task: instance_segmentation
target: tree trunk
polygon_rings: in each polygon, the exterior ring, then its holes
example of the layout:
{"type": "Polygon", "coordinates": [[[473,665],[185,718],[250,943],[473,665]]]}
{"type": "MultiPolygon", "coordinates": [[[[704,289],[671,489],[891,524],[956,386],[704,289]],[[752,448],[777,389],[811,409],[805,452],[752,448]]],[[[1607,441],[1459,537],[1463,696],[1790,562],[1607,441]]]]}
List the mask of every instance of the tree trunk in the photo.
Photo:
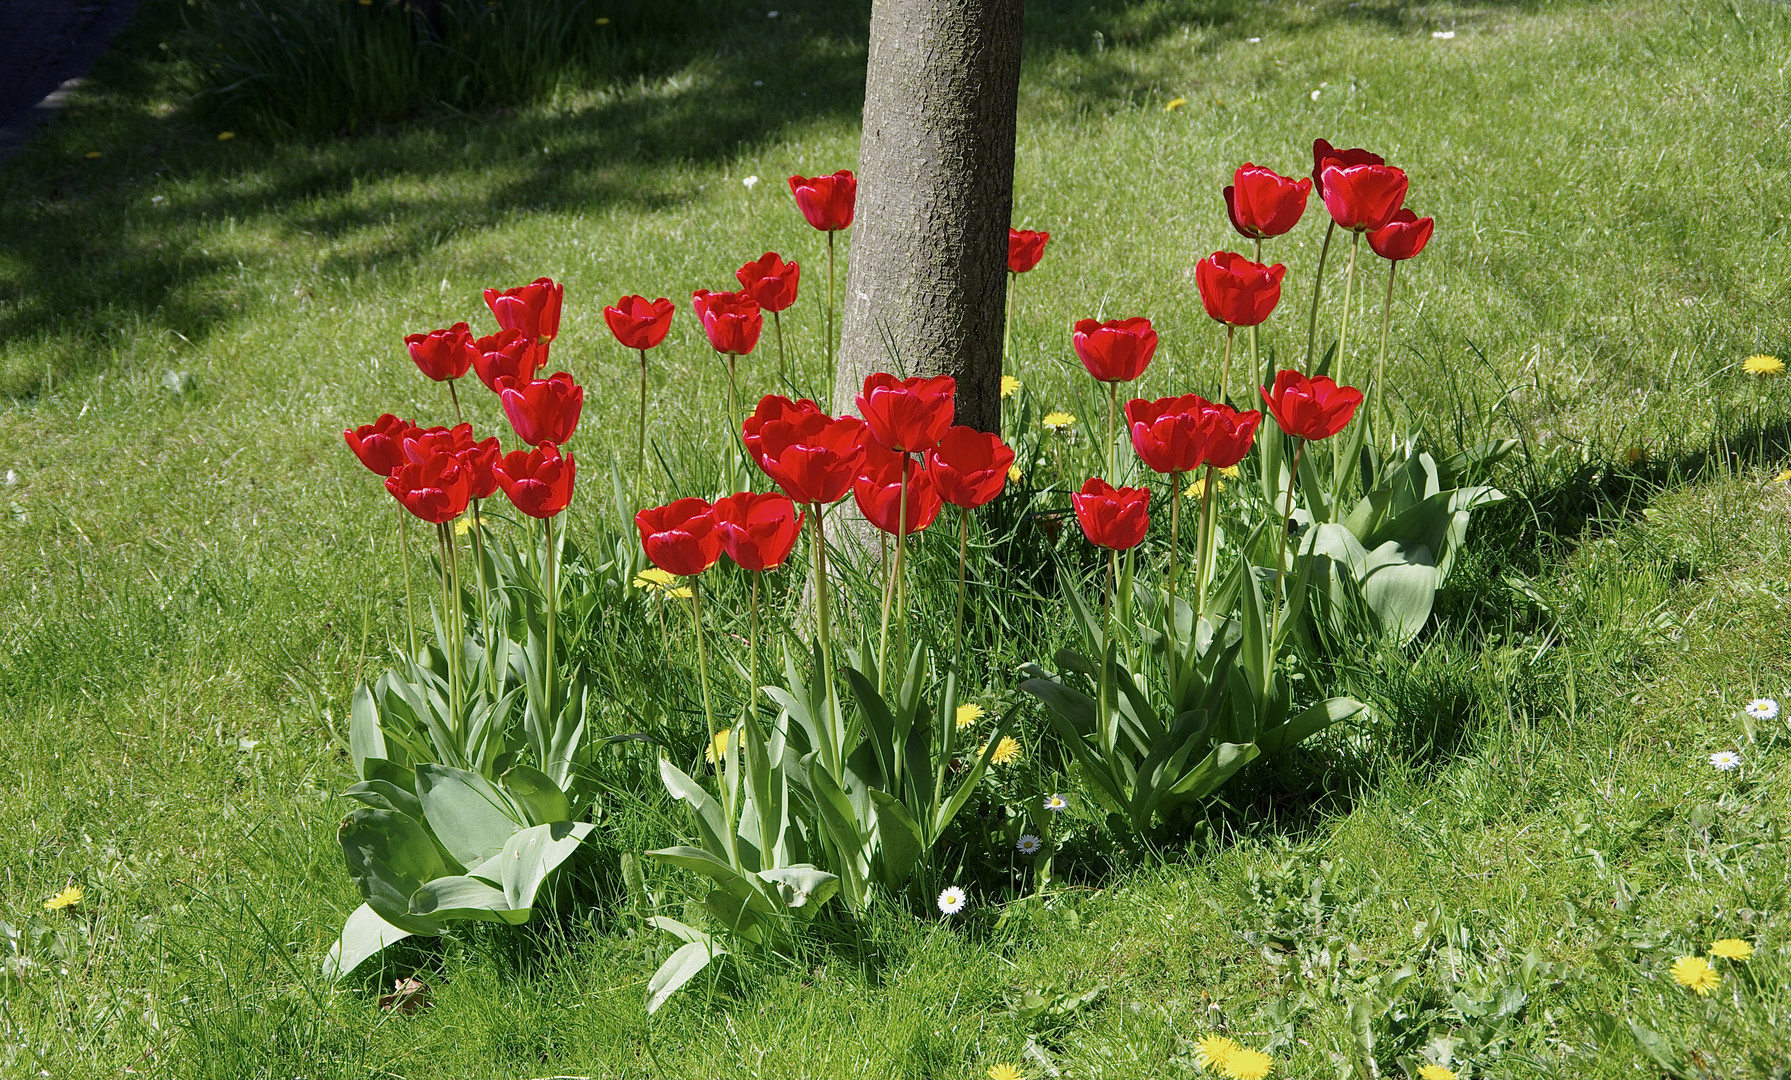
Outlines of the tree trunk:
{"type": "Polygon", "coordinates": [[[1022,0],[874,0],[872,15],[857,199],[833,403],[835,413],[853,412],[855,396],[867,374],[881,369],[908,375],[946,373],[957,378],[957,422],[990,431],[998,430],[1002,330],[1005,316],[1007,229],[1010,223],[1021,49],[1022,0]]]}

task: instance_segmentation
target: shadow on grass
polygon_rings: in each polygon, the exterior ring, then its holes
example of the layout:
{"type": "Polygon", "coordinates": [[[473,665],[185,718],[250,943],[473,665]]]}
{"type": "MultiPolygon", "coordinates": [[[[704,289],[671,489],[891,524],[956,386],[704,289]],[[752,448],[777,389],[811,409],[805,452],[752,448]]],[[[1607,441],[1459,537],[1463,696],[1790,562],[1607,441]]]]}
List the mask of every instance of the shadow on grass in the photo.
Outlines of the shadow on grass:
{"type": "MultiPolygon", "coordinates": [[[[0,224],[9,265],[0,264],[0,351],[12,344],[15,358],[0,359],[0,394],[26,398],[40,391],[47,368],[57,381],[86,372],[124,341],[170,331],[195,344],[242,314],[239,257],[216,233],[233,226],[265,235],[268,257],[301,260],[321,242],[353,240],[313,261],[319,274],[339,277],[420,260],[458,236],[496,227],[520,214],[626,206],[649,212],[677,207],[696,195],[665,167],[723,162],[815,122],[851,123],[861,112],[869,0],[793,0],[776,12],[716,2],[618,21],[607,88],[566,109],[421,114],[411,123],[350,138],[269,143],[244,138],[226,146],[188,110],[177,108],[188,80],[176,47],[183,31],[178,0],[150,0],[95,73],[95,95],[0,172],[0,224]],[[360,193],[371,178],[390,191],[404,181],[405,195],[360,193]]],[[[1141,88],[1126,59],[1171,36],[1198,31],[1209,44],[1260,32],[1266,22],[1297,33],[1361,22],[1404,33],[1433,23],[1432,7],[1401,0],[1266,8],[1256,0],[1162,0],[1152,3],[1039,0],[1027,6],[1027,78],[1089,106],[1120,104],[1141,88]]],[[[1459,4],[1463,17],[1539,9],[1539,0],[1459,4]]]]}

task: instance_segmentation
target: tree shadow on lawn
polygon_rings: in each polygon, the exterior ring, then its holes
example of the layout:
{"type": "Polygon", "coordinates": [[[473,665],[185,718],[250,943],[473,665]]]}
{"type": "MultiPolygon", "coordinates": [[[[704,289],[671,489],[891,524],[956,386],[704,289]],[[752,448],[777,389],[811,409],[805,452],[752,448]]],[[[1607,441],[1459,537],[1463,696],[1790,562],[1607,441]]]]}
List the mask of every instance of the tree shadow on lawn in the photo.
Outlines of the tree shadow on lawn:
{"type": "MultiPolygon", "coordinates": [[[[628,207],[651,213],[690,203],[699,189],[664,172],[667,164],[713,165],[776,143],[805,124],[853,121],[861,111],[869,8],[867,0],[793,0],[772,19],[758,9],[714,2],[683,10],[675,35],[656,24],[615,26],[629,68],[611,73],[609,89],[576,109],[418,115],[416,122],[351,138],[222,144],[197,118],[164,102],[177,80],[163,42],[180,37],[179,3],[152,0],[95,72],[97,94],[30,145],[1,177],[0,234],[8,238],[10,298],[0,309],[0,342],[34,342],[43,350],[0,370],[0,395],[27,397],[40,390],[47,358],[60,379],[92,369],[121,341],[169,330],[196,344],[242,314],[237,241],[217,238],[221,226],[266,233],[269,258],[304,258],[320,241],[349,241],[315,261],[319,275],[344,276],[418,262],[457,238],[497,227],[527,213],[628,207]],[[409,181],[403,194],[355,196],[361,186],[409,181]]],[[[1193,0],[1149,4],[1044,0],[1027,5],[1026,77],[1090,105],[1118,103],[1138,87],[1124,59],[1192,26],[1210,36],[1236,39],[1260,29],[1262,5],[1254,0],[1193,0]]],[[[1397,33],[1432,21],[1428,7],[1398,0],[1356,5],[1330,0],[1317,10],[1270,8],[1269,17],[1303,32],[1348,22],[1370,22],[1397,33]]],[[[1483,0],[1463,12],[1537,10],[1540,0],[1483,0]]]]}

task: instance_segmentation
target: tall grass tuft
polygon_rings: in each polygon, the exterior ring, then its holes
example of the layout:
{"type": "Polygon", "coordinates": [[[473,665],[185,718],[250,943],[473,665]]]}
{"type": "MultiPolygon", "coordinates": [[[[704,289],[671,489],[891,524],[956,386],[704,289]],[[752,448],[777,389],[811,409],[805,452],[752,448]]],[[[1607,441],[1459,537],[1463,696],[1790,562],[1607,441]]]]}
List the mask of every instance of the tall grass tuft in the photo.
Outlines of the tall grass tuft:
{"type": "Polygon", "coordinates": [[[613,70],[625,55],[638,60],[640,51],[618,43],[644,29],[638,0],[430,0],[200,0],[185,9],[195,108],[222,126],[269,135],[326,135],[399,122],[425,108],[473,109],[525,103],[549,93],[563,78],[587,79],[613,70]]]}

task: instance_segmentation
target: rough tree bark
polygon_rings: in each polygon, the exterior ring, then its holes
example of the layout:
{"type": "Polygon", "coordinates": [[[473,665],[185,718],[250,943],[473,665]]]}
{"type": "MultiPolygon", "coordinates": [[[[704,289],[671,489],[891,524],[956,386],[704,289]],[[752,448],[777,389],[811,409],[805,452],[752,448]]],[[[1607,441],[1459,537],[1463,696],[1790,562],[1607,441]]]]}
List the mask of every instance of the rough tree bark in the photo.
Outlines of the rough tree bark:
{"type": "Polygon", "coordinates": [[[1007,230],[1011,215],[1023,0],[874,0],[872,15],[857,197],[833,404],[836,413],[850,412],[865,375],[877,370],[953,375],[958,381],[957,423],[998,430],[1002,327],[1005,315],[1007,230]]]}

